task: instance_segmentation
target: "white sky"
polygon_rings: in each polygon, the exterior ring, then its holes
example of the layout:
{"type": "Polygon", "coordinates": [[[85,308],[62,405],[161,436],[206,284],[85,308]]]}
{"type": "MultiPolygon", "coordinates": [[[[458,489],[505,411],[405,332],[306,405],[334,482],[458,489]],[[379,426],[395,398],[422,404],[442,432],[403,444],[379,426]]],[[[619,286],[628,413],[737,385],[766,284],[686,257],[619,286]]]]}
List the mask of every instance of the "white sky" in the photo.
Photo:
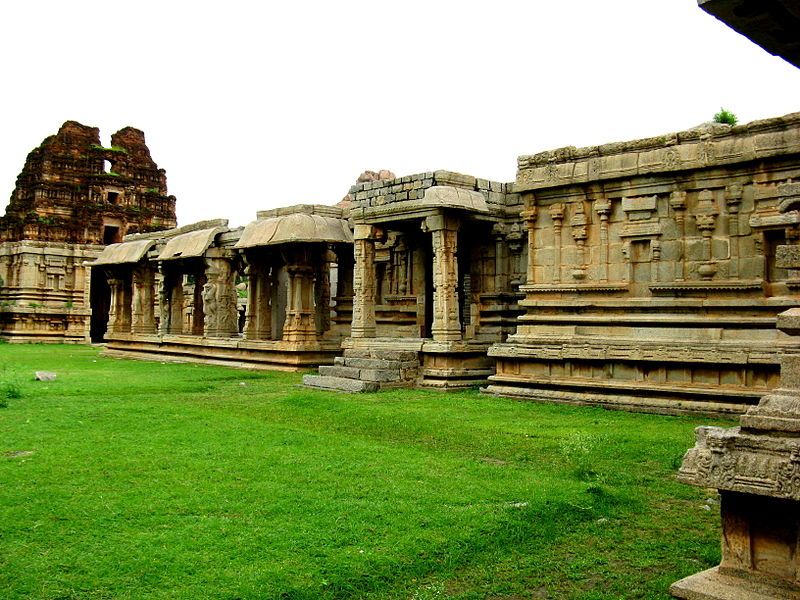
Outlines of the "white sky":
{"type": "Polygon", "coordinates": [[[197,1],[19,0],[0,3],[0,73],[4,82],[0,113],[0,207],[5,205],[28,152],[69,119],[100,128],[103,142],[127,124],[143,130],[154,160],[167,171],[169,192],[176,195],[179,225],[207,218],[229,218],[233,226],[252,221],[257,210],[296,203],[336,204],[363,170],[389,169],[400,175],[443,168],[506,182],[514,180],[517,156],[570,145],[584,146],[684,130],[710,119],[721,106],[734,111],[743,122],[800,111],[800,70],[772,56],[699,9],[695,0],[417,1],[197,1]]]}

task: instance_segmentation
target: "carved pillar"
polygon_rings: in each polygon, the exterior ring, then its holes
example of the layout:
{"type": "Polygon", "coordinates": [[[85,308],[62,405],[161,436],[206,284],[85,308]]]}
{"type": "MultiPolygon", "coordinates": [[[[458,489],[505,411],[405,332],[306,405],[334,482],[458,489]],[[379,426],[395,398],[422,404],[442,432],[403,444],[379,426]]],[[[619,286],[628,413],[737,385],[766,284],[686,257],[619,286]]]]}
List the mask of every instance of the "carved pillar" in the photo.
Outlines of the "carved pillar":
{"type": "Polygon", "coordinates": [[[703,249],[704,263],[698,268],[698,272],[703,279],[712,279],[717,270],[716,264],[712,255],[712,238],[716,223],[716,217],[719,213],[711,191],[706,189],[699,193],[697,208],[697,213],[695,216],[697,226],[700,231],[703,238],[703,249]]]}
{"type": "Polygon", "coordinates": [[[582,280],[586,277],[585,256],[585,247],[587,236],[587,219],[582,201],[573,204],[574,208],[574,212],[570,220],[571,234],[576,244],[576,264],[571,273],[572,277],[577,280],[582,280]]]}
{"type": "Polygon", "coordinates": [[[351,329],[351,336],[355,338],[371,338],[376,336],[375,303],[375,238],[381,233],[371,225],[356,225],[354,231],[354,263],[353,286],[353,313],[351,329]]]}
{"type": "Polygon", "coordinates": [[[685,245],[686,245],[685,224],[686,200],[686,192],[681,190],[671,192],[669,203],[674,213],[676,223],[678,227],[679,247],[679,253],[676,263],[676,268],[674,277],[676,281],[684,281],[686,268],[685,245]]]}
{"type": "Polygon", "coordinates": [[[743,194],[743,189],[741,185],[737,184],[733,184],[725,188],[725,197],[728,210],[728,225],[730,244],[729,276],[732,278],[738,278],[739,274],[739,212],[743,194]]]}
{"type": "Polygon", "coordinates": [[[106,278],[110,291],[110,299],[107,326],[107,334],[113,334],[118,333],[119,301],[119,291],[122,284],[120,279],[110,272],[107,272],[106,278]]]}
{"type": "Polygon", "coordinates": [[[322,336],[326,331],[330,330],[331,326],[330,304],[331,300],[330,271],[330,264],[336,259],[333,254],[326,246],[321,245],[318,250],[318,254],[314,259],[315,266],[314,283],[314,295],[315,317],[316,332],[318,336],[322,336]]]}
{"type": "Polygon", "coordinates": [[[245,253],[245,273],[248,278],[248,299],[243,337],[248,340],[268,340],[272,338],[272,316],[271,303],[272,285],[270,265],[265,263],[262,256],[256,259],[245,253]]]}
{"type": "Polygon", "coordinates": [[[651,239],[651,281],[655,283],[659,281],[659,265],[661,257],[661,249],[662,251],[661,241],[657,239],[651,239]]]}
{"type": "Polygon", "coordinates": [[[550,215],[553,221],[553,233],[554,237],[553,254],[553,270],[552,283],[560,283],[561,279],[561,237],[562,225],[564,217],[564,206],[562,203],[552,204],[549,210],[550,215]]]}
{"type": "Polygon", "coordinates": [[[609,218],[611,210],[611,201],[608,199],[598,199],[593,203],[593,208],[599,219],[599,259],[598,278],[600,282],[608,282],[609,240],[609,218]]]}
{"type": "Polygon", "coordinates": [[[459,224],[456,218],[440,214],[426,218],[423,225],[424,229],[431,232],[433,252],[433,320],[431,331],[433,339],[437,341],[456,341],[462,339],[461,326],[459,318],[458,293],[457,237],[459,224]]]}
{"type": "Polygon", "coordinates": [[[506,238],[506,242],[509,252],[509,282],[512,289],[517,289],[523,282],[521,279],[523,275],[521,267],[521,256],[523,245],[523,239],[525,235],[521,229],[519,224],[515,222],[510,225],[506,238]]]}
{"type": "Polygon", "coordinates": [[[183,291],[183,274],[179,271],[170,275],[168,292],[169,296],[169,302],[168,304],[170,311],[168,322],[168,333],[178,335],[183,334],[184,289],[183,291]]]}
{"type": "Polygon", "coordinates": [[[506,227],[505,223],[494,223],[491,233],[495,241],[495,275],[494,280],[495,292],[501,292],[506,290],[507,274],[507,263],[505,259],[506,247],[505,243],[506,227]]]}
{"type": "Polygon", "coordinates": [[[129,280],[125,273],[118,273],[108,272],[108,282],[111,294],[111,298],[107,331],[112,334],[130,333],[131,329],[131,303],[132,297],[129,280]]]}
{"type": "Polygon", "coordinates": [[[312,250],[306,246],[299,248],[288,248],[283,251],[289,278],[287,289],[287,303],[286,314],[282,334],[282,340],[293,342],[303,342],[316,340],[317,334],[314,312],[314,268],[312,264],[312,250]]]}
{"type": "Polygon", "coordinates": [[[335,299],[336,322],[345,322],[349,325],[352,320],[353,294],[353,247],[349,245],[338,245],[335,250],[337,257],[337,279],[335,299]]]}
{"type": "Polygon", "coordinates": [[[205,281],[202,287],[202,305],[204,320],[204,328],[203,332],[206,337],[232,337],[238,334],[237,294],[235,287],[235,271],[233,267],[233,256],[230,250],[219,248],[211,248],[205,254],[205,281]]]}
{"type": "Polygon", "coordinates": [[[154,292],[155,275],[151,263],[138,264],[133,270],[132,281],[132,292],[133,296],[132,307],[132,320],[131,331],[135,334],[152,334],[156,332],[154,306],[155,301],[154,292]]]}
{"type": "Polygon", "coordinates": [[[536,281],[535,272],[535,258],[536,252],[534,231],[537,212],[537,208],[534,203],[534,199],[532,197],[526,210],[522,211],[520,216],[526,223],[528,239],[528,254],[527,258],[526,281],[527,285],[534,285],[536,281]]]}
{"type": "MultiPolygon", "coordinates": [[[[192,286],[192,294],[191,311],[187,313],[190,319],[187,325],[190,335],[203,336],[205,331],[205,319],[204,292],[206,281],[205,272],[197,272],[194,276],[194,282],[192,286]]],[[[187,310],[190,307],[186,306],[187,310]]]]}

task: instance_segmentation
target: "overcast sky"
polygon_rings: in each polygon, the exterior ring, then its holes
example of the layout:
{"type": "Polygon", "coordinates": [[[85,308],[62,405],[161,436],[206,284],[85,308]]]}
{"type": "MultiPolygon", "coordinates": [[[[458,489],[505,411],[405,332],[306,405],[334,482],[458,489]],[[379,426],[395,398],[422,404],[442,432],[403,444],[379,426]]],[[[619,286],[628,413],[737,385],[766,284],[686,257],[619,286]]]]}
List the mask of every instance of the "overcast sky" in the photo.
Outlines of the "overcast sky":
{"type": "Polygon", "coordinates": [[[128,125],[144,130],[153,159],[167,172],[169,191],[177,196],[178,223],[182,225],[206,218],[229,218],[233,226],[253,220],[257,210],[296,203],[336,204],[363,170],[389,169],[400,175],[445,168],[500,181],[514,180],[517,156],[570,145],[584,146],[684,130],[710,119],[721,106],[734,111],[743,122],[800,111],[800,71],[759,48],[698,8],[695,0],[418,1],[384,2],[325,1],[119,2],[84,0],[19,0],[0,3],[0,49],[3,86],[0,147],[0,207],[5,205],[28,152],[69,119],[100,128],[104,144],[113,132],[128,125]]]}

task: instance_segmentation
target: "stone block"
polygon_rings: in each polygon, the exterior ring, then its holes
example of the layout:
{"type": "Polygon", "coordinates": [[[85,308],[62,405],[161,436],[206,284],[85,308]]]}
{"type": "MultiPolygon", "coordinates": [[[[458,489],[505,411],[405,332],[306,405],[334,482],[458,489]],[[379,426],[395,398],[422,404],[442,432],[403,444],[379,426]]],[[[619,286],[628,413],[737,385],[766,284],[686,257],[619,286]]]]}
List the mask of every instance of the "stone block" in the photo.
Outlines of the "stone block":
{"type": "Polygon", "coordinates": [[[349,367],[353,367],[359,369],[399,369],[401,365],[401,362],[397,360],[389,360],[369,358],[347,358],[345,364],[349,367]]]}
{"type": "Polygon", "coordinates": [[[371,358],[371,353],[370,349],[366,348],[353,348],[349,349],[344,349],[344,358],[371,358]]]}
{"type": "Polygon", "coordinates": [[[350,393],[373,392],[378,391],[379,387],[379,383],[350,379],[317,375],[303,375],[303,385],[310,387],[334,391],[348,392],[350,393]]]}
{"type": "Polygon", "coordinates": [[[342,378],[359,379],[360,375],[360,370],[354,367],[333,365],[333,366],[324,365],[319,367],[319,374],[323,376],[338,377],[342,378]]]}
{"type": "Polygon", "coordinates": [[[400,380],[400,369],[360,369],[360,379],[364,381],[373,382],[394,382],[400,380]]]}
{"type": "Polygon", "coordinates": [[[418,353],[414,351],[395,350],[385,349],[373,349],[370,353],[371,358],[379,358],[385,360],[408,361],[418,361],[418,353]]]}
{"type": "Polygon", "coordinates": [[[776,252],[776,265],[781,268],[796,269],[800,268],[800,246],[796,245],[778,245],[776,252]]]}

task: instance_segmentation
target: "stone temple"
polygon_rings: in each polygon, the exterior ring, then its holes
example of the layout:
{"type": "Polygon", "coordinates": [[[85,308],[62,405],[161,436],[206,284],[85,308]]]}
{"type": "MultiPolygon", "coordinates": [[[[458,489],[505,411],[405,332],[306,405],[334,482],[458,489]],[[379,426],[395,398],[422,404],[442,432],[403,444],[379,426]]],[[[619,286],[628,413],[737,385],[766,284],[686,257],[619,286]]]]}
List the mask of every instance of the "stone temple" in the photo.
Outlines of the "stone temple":
{"type": "Polygon", "coordinates": [[[110,290],[101,277],[92,282],[86,262],[96,259],[104,245],[120,241],[128,233],[151,231],[175,226],[175,197],[167,195],[166,174],[152,159],[141,131],[128,127],[112,135],[110,148],[100,145],[99,129],[68,121],[30,153],[18,178],[4,217],[0,218],[0,336],[9,341],[68,342],[103,341],[110,290]]]}

